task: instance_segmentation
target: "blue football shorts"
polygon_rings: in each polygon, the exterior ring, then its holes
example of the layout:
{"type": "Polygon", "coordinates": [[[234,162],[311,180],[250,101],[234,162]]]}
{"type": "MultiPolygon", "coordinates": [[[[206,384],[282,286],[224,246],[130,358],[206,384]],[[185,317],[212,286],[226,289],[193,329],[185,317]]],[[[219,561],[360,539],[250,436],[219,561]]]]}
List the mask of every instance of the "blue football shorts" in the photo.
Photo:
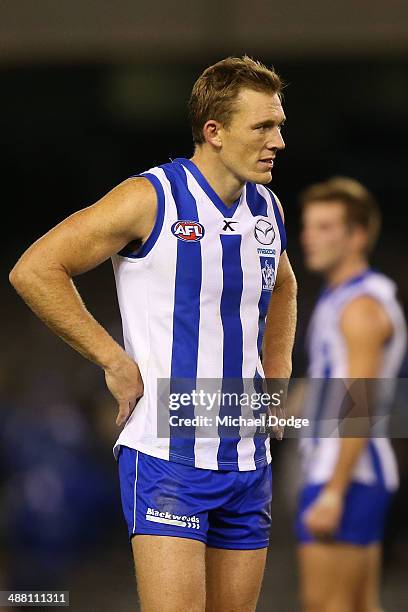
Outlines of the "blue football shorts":
{"type": "MultiPolygon", "coordinates": [[[[343,515],[339,527],[330,540],[364,546],[380,542],[382,541],[386,516],[389,505],[393,495],[381,485],[366,485],[361,483],[353,482],[349,487],[344,502],[343,515]]],[[[295,528],[297,539],[302,544],[321,541],[311,535],[304,523],[304,516],[311,504],[315,501],[325,485],[306,485],[300,492],[295,528]]]]}
{"type": "Polygon", "coordinates": [[[268,547],[271,522],[272,479],[271,465],[252,471],[221,471],[197,468],[154,457],[121,445],[118,458],[122,505],[130,538],[138,534],[180,537],[198,540],[211,547],[229,549],[258,549],[268,547]]]}

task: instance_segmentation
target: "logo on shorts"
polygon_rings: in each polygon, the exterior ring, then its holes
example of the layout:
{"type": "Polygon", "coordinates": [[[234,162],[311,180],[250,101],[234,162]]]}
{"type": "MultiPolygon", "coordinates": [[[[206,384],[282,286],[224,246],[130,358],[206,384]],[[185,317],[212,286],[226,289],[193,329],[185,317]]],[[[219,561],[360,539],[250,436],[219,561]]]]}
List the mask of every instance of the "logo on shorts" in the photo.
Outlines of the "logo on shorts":
{"type": "Polygon", "coordinates": [[[254,234],[257,241],[264,245],[271,245],[275,237],[275,232],[272,223],[264,219],[258,219],[255,226],[254,230],[254,234]]]}
{"type": "Polygon", "coordinates": [[[198,222],[194,221],[186,220],[179,220],[172,225],[171,230],[174,235],[180,240],[185,241],[197,242],[201,240],[204,235],[205,231],[203,225],[198,222]]]}
{"type": "Polygon", "coordinates": [[[168,511],[164,512],[148,507],[145,518],[149,521],[159,523],[175,526],[184,527],[191,529],[200,529],[200,518],[194,515],[190,516],[184,515],[176,515],[168,511]]]}

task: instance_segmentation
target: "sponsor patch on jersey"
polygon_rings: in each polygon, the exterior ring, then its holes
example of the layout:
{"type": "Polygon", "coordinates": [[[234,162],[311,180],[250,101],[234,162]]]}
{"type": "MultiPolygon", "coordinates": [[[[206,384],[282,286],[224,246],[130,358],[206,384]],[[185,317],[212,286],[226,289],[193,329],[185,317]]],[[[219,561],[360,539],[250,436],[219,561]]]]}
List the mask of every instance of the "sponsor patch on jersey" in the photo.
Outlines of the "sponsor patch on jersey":
{"type": "Polygon", "coordinates": [[[260,256],[261,263],[262,283],[262,290],[271,291],[273,290],[275,283],[275,256],[260,256]]]}
{"type": "Polygon", "coordinates": [[[271,222],[265,219],[258,219],[255,225],[254,230],[254,235],[258,242],[264,245],[271,245],[275,237],[275,232],[273,226],[271,222]]]}
{"type": "Polygon", "coordinates": [[[275,256],[276,251],[275,250],[275,249],[257,248],[257,250],[258,254],[262,256],[262,255],[266,256],[267,255],[271,255],[275,256]]]}
{"type": "Polygon", "coordinates": [[[179,220],[172,225],[171,230],[173,234],[179,239],[185,241],[197,242],[197,241],[201,240],[204,235],[205,231],[203,225],[198,222],[194,221],[186,220],[179,220]]]}

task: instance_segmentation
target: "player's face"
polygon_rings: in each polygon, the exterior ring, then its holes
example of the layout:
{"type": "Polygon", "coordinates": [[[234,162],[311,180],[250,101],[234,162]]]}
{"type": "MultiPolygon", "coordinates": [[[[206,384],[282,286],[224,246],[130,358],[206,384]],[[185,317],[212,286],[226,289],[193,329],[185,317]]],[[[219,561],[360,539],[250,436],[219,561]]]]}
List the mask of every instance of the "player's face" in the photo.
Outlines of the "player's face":
{"type": "Polygon", "coordinates": [[[222,142],[221,154],[224,165],[242,182],[249,181],[268,185],[272,178],[272,170],[277,152],[285,147],[281,132],[281,128],[285,118],[279,95],[246,89],[241,89],[236,104],[235,110],[228,126],[221,128],[220,135],[222,142]]]}
{"type": "Polygon", "coordinates": [[[353,232],[345,221],[345,211],[341,202],[328,202],[310,202],[303,211],[301,241],[305,257],[305,265],[309,270],[325,274],[336,268],[347,256],[353,248],[353,232]]]}

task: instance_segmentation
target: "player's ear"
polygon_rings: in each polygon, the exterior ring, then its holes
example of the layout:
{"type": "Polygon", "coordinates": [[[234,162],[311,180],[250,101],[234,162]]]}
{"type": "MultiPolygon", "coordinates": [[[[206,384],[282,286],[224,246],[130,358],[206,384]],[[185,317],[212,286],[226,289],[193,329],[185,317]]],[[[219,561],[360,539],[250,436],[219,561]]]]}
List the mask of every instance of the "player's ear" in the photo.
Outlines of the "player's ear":
{"type": "Polygon", "coordinates": [[[353,229],[353,241],[357,252],[366,252],[368,245],[368,233],[363,227],[356,225],[353,229]]]}
{"type": "Polygon", "coordinates": [[[222,140],[220,132],[221,127],[220,123],[214,120],[208,120],[204,125],[203,130],[203,134],[206,142],[218,148],[222,147],[222,140]]]}

